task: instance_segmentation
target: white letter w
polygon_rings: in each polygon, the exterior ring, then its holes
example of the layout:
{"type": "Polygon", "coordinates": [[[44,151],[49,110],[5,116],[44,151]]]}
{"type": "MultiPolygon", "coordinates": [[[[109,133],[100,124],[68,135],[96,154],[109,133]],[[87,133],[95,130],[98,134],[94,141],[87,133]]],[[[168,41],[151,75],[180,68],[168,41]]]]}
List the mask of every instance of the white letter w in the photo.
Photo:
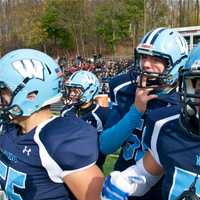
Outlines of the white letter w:
{"type": "Polygon", "coordinates": [[[13,63],[14,68],[25,78],[27,77],[32,78],[34,77],[40,79],[44,80],[44,75],[43,70],[44,68],[41,62],[36,60],[19,60],[21,61],[17,61],[13,63]]]}

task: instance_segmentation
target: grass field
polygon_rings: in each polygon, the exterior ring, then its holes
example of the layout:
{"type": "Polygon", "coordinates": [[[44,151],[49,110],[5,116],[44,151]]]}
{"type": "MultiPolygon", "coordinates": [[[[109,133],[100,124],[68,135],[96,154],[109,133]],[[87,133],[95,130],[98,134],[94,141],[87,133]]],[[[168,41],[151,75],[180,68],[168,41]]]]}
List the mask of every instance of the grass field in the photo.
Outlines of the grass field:
{"type": "Polygon", "coordinates": [[[103,171],[105,176],[108,175],[109,175],[109,174],[112,170],[115,162],[118,156],[119,155],[114,154],[110,154],[112,155],[107,156],[106,161],[103,167],[103,171]]]}

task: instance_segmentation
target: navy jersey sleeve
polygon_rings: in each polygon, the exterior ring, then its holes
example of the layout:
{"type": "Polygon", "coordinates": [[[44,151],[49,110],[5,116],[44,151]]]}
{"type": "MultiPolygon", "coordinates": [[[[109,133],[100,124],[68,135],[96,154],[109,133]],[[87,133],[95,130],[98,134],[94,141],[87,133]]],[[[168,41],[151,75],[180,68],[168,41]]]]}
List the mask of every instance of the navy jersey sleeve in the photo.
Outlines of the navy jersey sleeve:
{"type": "Polygon", "coordinates": [[[180,109],[180,105],[175,105],[168,107],[164,107],[153,110],[146,114],[145,119],[145,126],[146,124],[145,131],[143,137],[143,142],[146,147],[152,152],[152,154],[157,162],[160,163],[159,154],[158,156],[159,142],[159,137],[162,136],[162,128],[165,123],[169,117],[179,114],[181,110],[180,109]]]}
{"type": "Polygon", "coordinates": [[[98,115],[102,122],[103,127],[105,127],[106,122],[108,121],[108,117],[110,112],[110,108],[106,107],[102,107],[100,106],[96,113],[98,115]]]}
{"type": "Polygon", "coordinates": [[[64,171],[71,171],[86,167],[96,162],[98,155],[98,151],[97,134],[96,130],[91,126],[82,120],[73,115],[69,115],[57,118],[47,125],[42,129],[42,133],[40,135],[40,139],[46,148],[48,152],[51,157],[60,167],[64,171]]]}
{"type": "Polygon", "coordinates": [[[120,109],[120,112],[125,113],[128,111],[135,98],[136,85],[135,83],[136,77],[131,71],[128,73],[117,76],[110,80],[109,84],[110,90],[110,98],[114,105],[118,105],[120,109]]]}
{"type": "Polygon", "coordinates": [[[72,105],[70,106],[64,106],[61,111],[60,114],[62,116],[70,115],[70,114],[74,115],[76,112],[76,110],[74,106],[72,105]]]}

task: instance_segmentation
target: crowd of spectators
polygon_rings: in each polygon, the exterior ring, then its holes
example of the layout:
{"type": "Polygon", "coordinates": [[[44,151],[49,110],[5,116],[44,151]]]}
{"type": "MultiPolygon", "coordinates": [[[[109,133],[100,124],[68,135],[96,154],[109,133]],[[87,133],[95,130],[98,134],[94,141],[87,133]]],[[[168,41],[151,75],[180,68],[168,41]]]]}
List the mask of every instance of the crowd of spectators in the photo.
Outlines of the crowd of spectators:
{"type": "Polygon", "coordinates": [[[58,63],[61,67],[66,77],[68,77],[73,73],[76,71],[81,70],[85,70],[93,72],[99,79],[101,83],[101,93],[108,93],[108,82],[110,78],[116,76],[117,74],[126,73],[133,62],[133,59],[127,58],[126,59],[118,58],[112,59],[108,58],[104,58],[100,56],[94,56],[91,58],[83,58],[80,56],[78,56],[74,59],[68,60],[65,58],[60,58],[58,59],[58,63]]]}

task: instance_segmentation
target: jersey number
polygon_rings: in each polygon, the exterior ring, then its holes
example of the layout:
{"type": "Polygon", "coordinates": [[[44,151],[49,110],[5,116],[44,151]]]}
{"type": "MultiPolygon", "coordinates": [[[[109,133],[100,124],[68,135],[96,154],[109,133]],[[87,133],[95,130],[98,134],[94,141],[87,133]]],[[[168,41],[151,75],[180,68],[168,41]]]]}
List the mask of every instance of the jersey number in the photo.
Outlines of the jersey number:
{"type": "Polygon", "coordinates": [[[26,174],[25,174],[21,172],[17,171],[14,169],[10,167],[7,167],[4,163],[0,161],[0,176],[5,182],[6,180],[5,188],[6,189],[4,189],[7,196],[10,200],[23,200],[21,196],[21,195],[18,194],[14,192],[14,186],[18,188],[24,189],[25,187],[26,174]]]}
{"type": "MultiPolygon", "coordinates": [[[[143,141],[142,143],[136,134],[131,134],[133,135],[129,136],[128,140],[123,148],[123,157],[125,160],[129,160],[134,158],[135,161],[137,161],[143,157],[144,156],[144,152],[146,149],[143,144],[143,141]]],[[[144,124],[144,119],[141,119],[140,122],[136,128],[138,130],[141,132],[142,136],[145,134],[143,133],[145,129],[144,124]]]]}

